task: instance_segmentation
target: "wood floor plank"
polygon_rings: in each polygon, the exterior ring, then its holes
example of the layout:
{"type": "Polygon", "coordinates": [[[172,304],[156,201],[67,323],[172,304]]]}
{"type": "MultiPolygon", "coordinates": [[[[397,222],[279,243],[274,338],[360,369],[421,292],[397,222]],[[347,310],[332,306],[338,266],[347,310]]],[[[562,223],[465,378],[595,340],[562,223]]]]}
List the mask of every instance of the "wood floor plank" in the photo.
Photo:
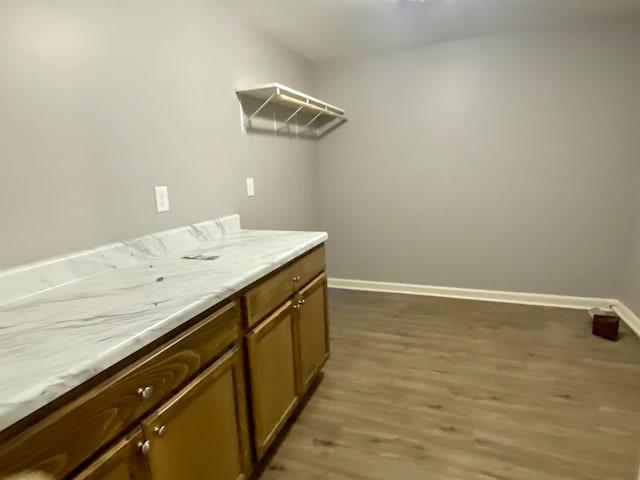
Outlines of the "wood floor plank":
{"type": "Polygon", "coordinates": [[[487,480],[636,480],[640,456],[640,340],[623,325],[619,342],[610,342],[590,335],[590,318],[585,311],[415,296],[330,290],[330,310],[332,358],[326,365],[323,379],[260,476],[264,480],[384,480],[388,479],[487,480]]]}

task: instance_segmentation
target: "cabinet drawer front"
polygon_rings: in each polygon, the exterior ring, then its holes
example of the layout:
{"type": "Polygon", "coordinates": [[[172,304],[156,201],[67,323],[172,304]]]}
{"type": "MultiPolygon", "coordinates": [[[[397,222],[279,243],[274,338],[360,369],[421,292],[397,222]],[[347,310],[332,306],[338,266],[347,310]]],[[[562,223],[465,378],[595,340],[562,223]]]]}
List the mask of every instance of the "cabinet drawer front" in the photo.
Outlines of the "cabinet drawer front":
{"type": "Polygon", "coordinates": [[[124,369],[0,447],[0,476],[23,470],[38,469],[51,473],[55,478],[62,478],[91,456],[97,450],[123,432],[144,414],[161,403],[172,392],[189,381],[201,369],[239,339],[239,310],[235,301],[217,311],[150,354],[124,369]]]}
{"type": "Polygon", "coordinates": [[[307,254],[254,288],[245,295],[245,299],[247,310],[247,320],[249,328],[253,327],[268,314],[274,310],[325,269],[325,250],[324,245],[307,254]]]}

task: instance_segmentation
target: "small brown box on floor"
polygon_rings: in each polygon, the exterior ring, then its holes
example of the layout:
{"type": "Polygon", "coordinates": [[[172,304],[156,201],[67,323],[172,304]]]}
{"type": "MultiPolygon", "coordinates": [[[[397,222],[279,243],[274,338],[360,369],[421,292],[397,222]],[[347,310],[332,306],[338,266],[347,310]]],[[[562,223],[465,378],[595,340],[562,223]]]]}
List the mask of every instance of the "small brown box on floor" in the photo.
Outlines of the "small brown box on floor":
{"type": "Polygon", "coordinates": [[[618,341],[619,331],[619,318],[615,313],[598,309],[592,309],[590,313],[592,317],[592,334],[614,341],[618,341]]]}

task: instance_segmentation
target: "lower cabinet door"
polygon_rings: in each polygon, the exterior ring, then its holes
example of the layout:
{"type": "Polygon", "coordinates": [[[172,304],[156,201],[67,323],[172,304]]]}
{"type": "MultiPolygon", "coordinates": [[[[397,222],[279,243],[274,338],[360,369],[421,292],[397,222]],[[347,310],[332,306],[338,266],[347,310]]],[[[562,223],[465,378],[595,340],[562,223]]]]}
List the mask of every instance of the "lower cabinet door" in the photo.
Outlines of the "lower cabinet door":
{"type": "Polygon", "coordinates": [[[249,447],[246,402],[241,353],[235,348],[206,370],[167,403],[143,422],[144,437],[147,442],[146,453],[152,480],[204,479],[219,480],[234,480],[247,478],[251,468],[249,447]]]}
{"type": "Polygon", "coordinates": [[[247,336],[247,343],[251,382],[252,407],[253,411],[255,443],[257,456],[260,459],[290,416],[297,404],[298,398],[296,391],[295,372],[295,360],[292,318],[292,303],[288,302],[268,318],[247,336]]]}
{"type": "Polygon", "coordinates": [[[297,370],[298,386],[300,395],[305,393],[328,358],[329,354],[329,347],[327,309],[327,286],[326,275],[322,274],[314,280],[300,292],[295,308],[296,312],[295,319],[295,329],[297,340],[298,353],[297,370]]]}
{"type": "Polygon", "coordinates": [[[124,439],[118,442],[78,475],[71,477],[75,480],[149,480],[146,462],[142,452],[142,448],[144,444],[144,439],[142,431],[138,429],[124,439]]]}

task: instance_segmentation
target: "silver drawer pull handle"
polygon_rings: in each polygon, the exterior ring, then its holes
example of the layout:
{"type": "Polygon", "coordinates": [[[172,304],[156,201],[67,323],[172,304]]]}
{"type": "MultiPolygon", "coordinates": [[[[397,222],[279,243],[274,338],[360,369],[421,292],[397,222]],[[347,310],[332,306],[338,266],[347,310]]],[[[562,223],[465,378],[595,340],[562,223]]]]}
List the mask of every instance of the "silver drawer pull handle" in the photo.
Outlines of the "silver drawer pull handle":
{"type": "Polygon", "coordinates": [[[153,428],[153,432],[159,437],[161,437],[165,434],[167,429],[166,425],[160,425],[153,428]]]}
{"type": "Polygon", "coordinates": [[[147,455],[150,451],[151,447],[151,441],[147,440],[146,441],[138,443],[138,447],[140,451],[143,455],[147,455]]]}
{"type": "Polygon", "coordinates": [[[143,388],[138,388],[137,392],[140,397],[145,400],[147,400],[151,398],[154,390],[152,386],[147,386],[143,388]]]}
{"type": "Polygon", "coordinates": [[[295,304],[294,306],[293,304],[293,309],[298,309],[300,308],[300,304],[295,304]]]}
{"type": "Polygon", "coordinates": [[[298,302],[299,305],[303,305],[305,304],[305,300],[304,299],[300,299],[298,302]]]}
{"type": "Polygon", "coordinates": [[[295,276],[294,278],[293,276],[293,281],[295,282],[299,282],[301,279],[301,277],[299,276],[295,276]]]}

